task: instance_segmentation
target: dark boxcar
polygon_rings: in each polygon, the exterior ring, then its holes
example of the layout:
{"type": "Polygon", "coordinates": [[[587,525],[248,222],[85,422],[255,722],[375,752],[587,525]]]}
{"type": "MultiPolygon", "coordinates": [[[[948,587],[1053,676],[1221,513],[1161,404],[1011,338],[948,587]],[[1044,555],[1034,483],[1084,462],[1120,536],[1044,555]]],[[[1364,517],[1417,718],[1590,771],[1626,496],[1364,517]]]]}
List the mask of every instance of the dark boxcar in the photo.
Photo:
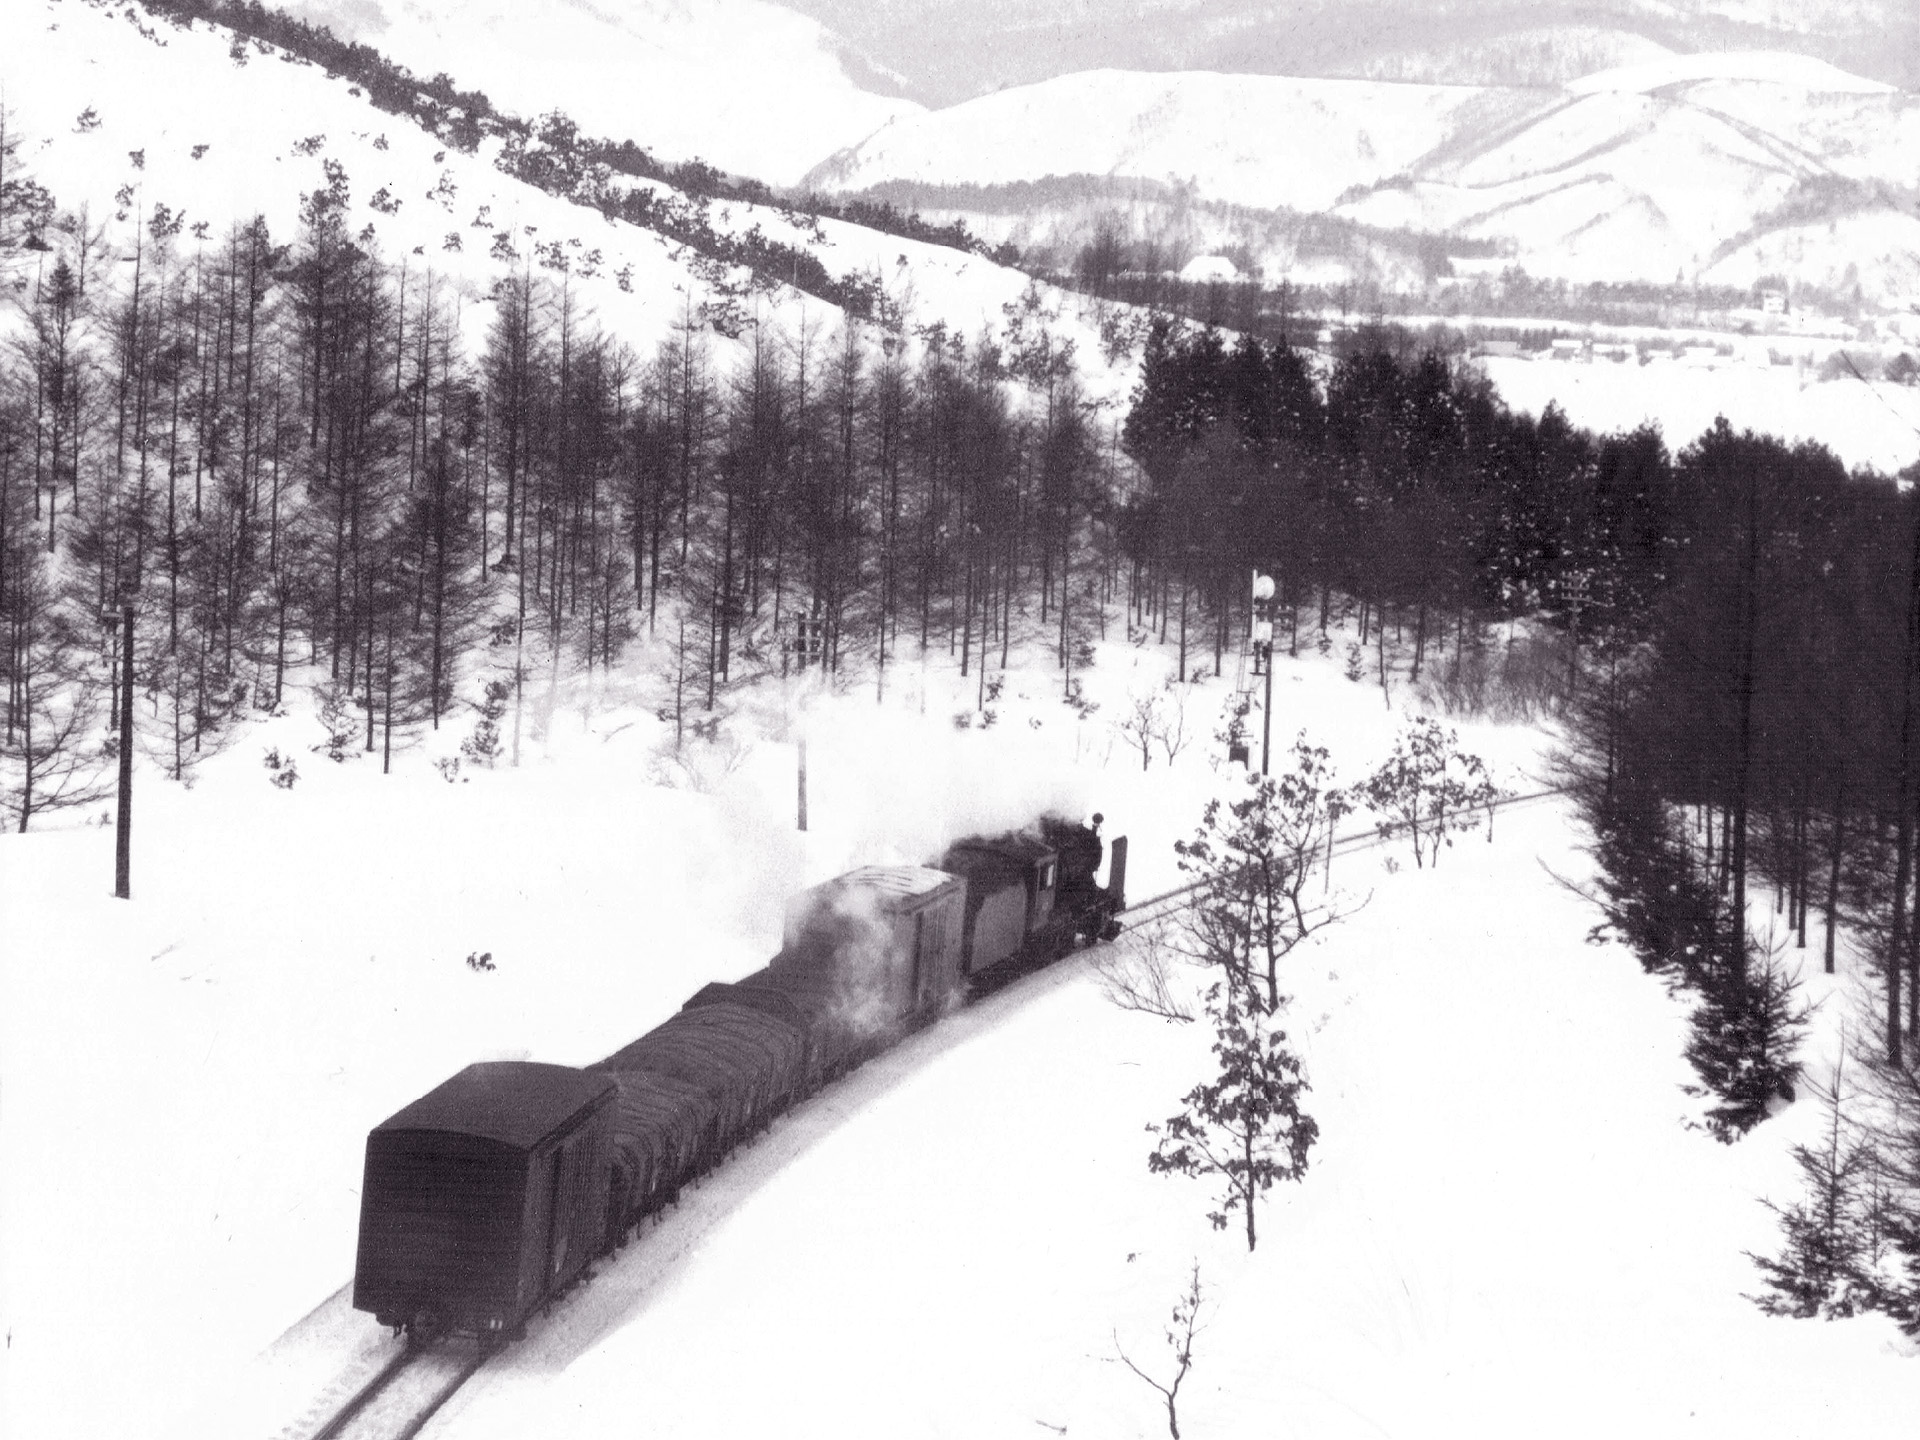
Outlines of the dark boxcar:
{"type": "Polygon", "coordinates": [[[353,1303],[386,1324],[486,1334],[514,1330],[534,1307],[571,1281],[603,1246],[606,1230],[608,1148],[615,1087],[608,1077],[562,1066],[519,1062],[473,1064],[374,1129],[368,1137],[353,1303]]]}
{"type": "Polygon", "coordinates": [[[1046,929],[1053,915],[1058,883],[1057,852],[1037,838],[1018,834],[992,838],[975,838],[957,842],[942,860],[940,868],[966,878],[966,897],[962,941],[967,975],[975,975],[990,969],[1017,953],[1031,936],[1046,929]]]}

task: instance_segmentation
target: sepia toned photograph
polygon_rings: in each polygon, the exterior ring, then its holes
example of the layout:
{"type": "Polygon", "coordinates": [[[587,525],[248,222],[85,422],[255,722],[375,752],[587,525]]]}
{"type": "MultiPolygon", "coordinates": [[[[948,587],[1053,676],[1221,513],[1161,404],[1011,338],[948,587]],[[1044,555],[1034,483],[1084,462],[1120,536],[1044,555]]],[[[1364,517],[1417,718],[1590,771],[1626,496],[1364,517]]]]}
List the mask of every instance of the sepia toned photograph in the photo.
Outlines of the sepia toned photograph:
{"type": "Polygon", "coordinates": [[[0,1438],[74,1440],[1909,1440],[1920,1433],[1920,0],[0,0],[0,1438]]]}

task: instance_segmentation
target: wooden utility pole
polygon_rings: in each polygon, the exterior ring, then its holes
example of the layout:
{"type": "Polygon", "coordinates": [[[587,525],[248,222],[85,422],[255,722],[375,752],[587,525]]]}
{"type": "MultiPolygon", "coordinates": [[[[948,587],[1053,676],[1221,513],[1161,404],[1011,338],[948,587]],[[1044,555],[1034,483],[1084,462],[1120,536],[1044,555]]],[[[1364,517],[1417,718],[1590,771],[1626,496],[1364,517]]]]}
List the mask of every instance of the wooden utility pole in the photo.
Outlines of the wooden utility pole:
{"type": "Polygon", "coordinates": [[[120,660],[118,809],[116,831],[116,898],[130,899],[130,827],[132,796],[133,747],[133,674],[134,606],[127,602],[121,610],[122,631],[120,660]]]}

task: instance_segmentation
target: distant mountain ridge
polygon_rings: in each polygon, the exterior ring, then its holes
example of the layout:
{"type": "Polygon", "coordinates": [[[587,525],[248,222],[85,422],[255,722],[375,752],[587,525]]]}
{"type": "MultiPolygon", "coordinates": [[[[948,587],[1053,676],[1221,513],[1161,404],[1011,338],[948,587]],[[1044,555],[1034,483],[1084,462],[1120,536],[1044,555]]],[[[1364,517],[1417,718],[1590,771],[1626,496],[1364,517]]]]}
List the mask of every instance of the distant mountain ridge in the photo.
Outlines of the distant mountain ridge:
{"type": "MultiPolygon", "coordinates": [[[[1493,241],[1505,263],[1572,279],[1748,284],[1768,272],[1894,304],[1920,291],[1920,97],[1796,54],[1666,56],[1552,88],[1472,87],[1197,73],[1090,72],[1000,92],[948,109],[899,120],[809,173],[808,184],[847,191],[885,183],[996,185],[1071,175],[1134,177],[1188,187],[1197,198],[1260,208],[1329,213],[1375,226],[1493,241]]],[[[1285,257],[1272,257],[1262,268],[1286,273],[1285,257]]]]}
{"type": "Polygon", "coordinates": [[[1920,7],[1907,0],[1020,0],[887,0],[784,0],[788,7],[819,20],[875,69],[897,76],[906,94],[935,107],[1076,71],[1114,69],[1363,78],[1478,85],[1552,86],[1594,70],[1651,59],[1661,54],[1768,49],[1803,54],[1897,86],[1920,89],[1920,7]]]}

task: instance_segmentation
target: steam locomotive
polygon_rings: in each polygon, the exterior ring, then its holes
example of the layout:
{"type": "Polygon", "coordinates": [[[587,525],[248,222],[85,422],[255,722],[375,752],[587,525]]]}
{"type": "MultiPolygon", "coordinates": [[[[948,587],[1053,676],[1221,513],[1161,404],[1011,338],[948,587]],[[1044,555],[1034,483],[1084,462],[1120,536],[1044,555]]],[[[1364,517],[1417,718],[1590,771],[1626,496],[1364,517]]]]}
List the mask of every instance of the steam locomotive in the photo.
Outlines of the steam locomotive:
{"type": "Polygon", "coordinates": [[[353,1305],[417,1339],[458,1332],[492,1343],[521,1334],[528,1316],[581,1278],[591,1260],[625,1243],[639,1223],[788,1108],[956,1004],[1064,955],[1077,940],[1112,939],[1124,904],[1126,839],[1115,838],[1105,886],[1095,879],[1103,856],[1096,828],[1047,818],[1034,831],[960,841],[934,866],[865,866],[803,892],[786,908],[782,948],[766,967],[732,983],[709,983],[663,1024],[586,1069],[521,1061],[473,1064],[373,1129],[366,1150],[353,1305]]]}

